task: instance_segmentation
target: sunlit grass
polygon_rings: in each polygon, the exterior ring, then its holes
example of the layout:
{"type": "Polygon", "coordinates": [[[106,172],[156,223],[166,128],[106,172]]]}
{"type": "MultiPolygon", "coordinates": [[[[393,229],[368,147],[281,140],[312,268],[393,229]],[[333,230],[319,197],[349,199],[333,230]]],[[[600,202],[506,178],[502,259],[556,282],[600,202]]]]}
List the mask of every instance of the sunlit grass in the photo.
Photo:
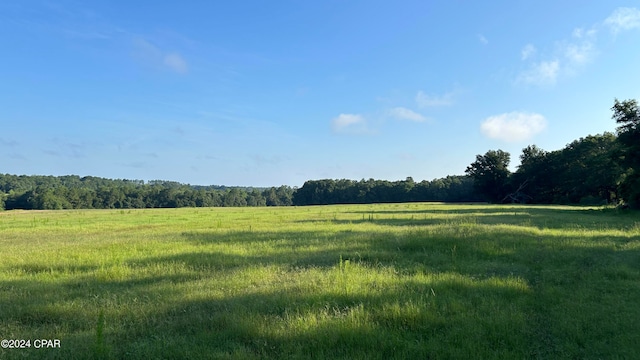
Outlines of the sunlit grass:
{"type": "Polygon", "coordinates": [[[363,358],[640,358],[640,334],[636,330],[640,315],[640,216],[636,213],[580,207],[459,205],[413,203],[276,208],[243,208],[51,211],[13,211],[0,213],[0,339],[61,339],[61,349],[0,349],[0,358],[134,358],[363,358]]]}

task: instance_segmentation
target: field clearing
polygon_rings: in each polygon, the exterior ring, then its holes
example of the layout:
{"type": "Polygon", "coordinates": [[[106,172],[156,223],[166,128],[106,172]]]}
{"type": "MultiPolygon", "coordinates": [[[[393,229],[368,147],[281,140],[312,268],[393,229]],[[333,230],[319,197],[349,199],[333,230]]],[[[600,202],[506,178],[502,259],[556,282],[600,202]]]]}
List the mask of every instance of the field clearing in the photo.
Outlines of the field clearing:
{"type": "Polygon", "coordinates": [[[199,208],[124,210],[22,211],[0,212],[0,339],[60,339],[60,349],[0,349],[0,359],[120,359],[211,359],[312,358],[351,359],[472,358],[495,359],[545,358],[640,358],[640,213],[585,207],[412,203],[263,208],[199,208]]]}

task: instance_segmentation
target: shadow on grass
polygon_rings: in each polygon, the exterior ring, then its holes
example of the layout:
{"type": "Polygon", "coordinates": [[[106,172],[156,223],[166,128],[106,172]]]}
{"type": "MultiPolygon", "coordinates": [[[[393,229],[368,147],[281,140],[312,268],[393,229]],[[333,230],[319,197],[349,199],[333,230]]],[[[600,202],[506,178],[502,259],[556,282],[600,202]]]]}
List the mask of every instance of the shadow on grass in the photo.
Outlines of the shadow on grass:
{"type": "MultiPolygon", "coordinates": [[[[122,343],[129,344],[131,339],[127,335],[140,336],[129,332],[125,329],[134,329],[141,325],[140,320],[149,317],[154,318],[163,307],[162,299],[173,299],[180,295],[172,285],[193,281],[195,277],[181,274],[124,279],[106,279],[99,273],[95,275],[62,276],[57,278],[34,280],[0,280],[0,331],[3,339],[31,339],[31,348],[5,350],[0,359],[55,359],[128,358],[147,357],[142,354],[130,357],[116,349],[122,343]],[[114,343],[110,343],[110,347],[114,350],[111,355],[97,352],[99,346],[96,332],[98,324],[99,314],[102,310],[107,313],[105,336],[112,340],[119,339],[114,343]],[[62,345],[58,348],[36,348],[33,339],[58,339],[62,345]]],[[[127,351],[132,349],[127,345],[127,351]]]]}
{"type": "Polygon", "coordinates": [[[220,299],[212,299],[180,302],[164,316],[177,319],[171,322],[174,333],[184,335],[183,341],[198,339],[213,352],[225,352],[240,348],[248,355],[263,358],[361,358],[365,359],[451,357],[454,351],[469,355],[480,349],[494,349],[494,355],[522,357],[527,353],[526,328],[520,313],[509,310],[499,315],[500,310],[493,309],[493,317],[503,328],[495,332],[487,323],[464,318],[467,314],[486,311],[502,302],[502,292],[509,291],[508,300],[525,299],[527,294],[482,285],[470,287],[451,283],[415,284],[408,282],[402,286],[372,295],[353,295],[322,292],[304,293],[280,290],[250,293],[220,299]],[[470,297],[491,295],[491,301],[475,304],[476,308],[470,311],[461,311],[463,307],[470,309],[474,305],[468,299],[455,293],[461,291],[470,297]],[[509,346],[498,346],[501,339],[515,336],[506,332],[513,328],[521,329],[509,346]],[[447,294],[457,298],[453,302],[446,298],[447,294]],[[443,300],[434,295],[434,286],[443,300]]]}
{"type": "MultiPolygon", "coordinates": [[[[164,256],[143,258],[131,261],[127,264],[134,266],[155,266],[168,263],[179,263],[195,270],[216,270],[235,269],[253,265],[275,265],[287,268],[329,268],[335,266],[340,259],[355,261],[371,266],[392,266],[408,271],[461,271],[472,276],[480,276],[484,273],[493,274],[514,274],[526,276],[521,269],[531,266],[530,260],[538,253],[544,252],[546,257],[553,259],[570,254],[583,256],[587,250],[602,254],[593,258],[607,259],[614,250],[618,254],[634,252],[625,249],[631,244],[640,240],[640,235],[631,236],[602,233],[564,233],[542,235],[531,230],[529,226],[509,228],[496,228],[489,231],[468,224],[460,226],[453,223],[446,227],[433,230],[417,228],[404,233],[352,230],[327,232],[321,231],[269,231],[205,232],[183,233],[181,238],[200,246],[200,250],[164,256]],[[498,269],[494,272],[490,269],[505,267],[513,270],[498,269]]],[[[381,219],[376,221],[384,222],[408,221],[401,219],[381,219]]],[[[558,259],[556,266],[566,263],[569,259],[558,259]]],[[[420,223],[421,220],[408,220],[420,223]]]]}
{"type": "MultiPolygon", "coordinates": [[[[203,262],[195,261],[203,265],[214,259],[215,263],[214,267],[239,266],[250,264],[288,264],[293,266],[316,267],[324,267],[333,266],[342,257],[348,259],[355,254],[368,251],[378,243],[388,238],[387,234],[347,230],[334,232],[314,231],[249,231],[213,232],[183,232],[179,238],[192,243],[201,246],[202,252],[194,252],[189,255],[194,258],[200,258],[203,262]],[[223,253],[218,246],[222,246],[223,253]]],[[[156,262],[173,261],[162,256],[160,259],[146,260],[156,262]]]]}
{"type": "MultiPolygon", "coordinates": [[[[167,280],[163,277],[155,277],[146,284],[136,284],[126,281],[100,282],[87,280],[86,288],[91,292],[108,286],[108,292],[101,294],[108,302],[77,302],[78,307],[65,306],[69,300],[61,292],[68,283],[44,283],[31,289],[34,298],[29,306],[17,310],[17,314],[7,317],[3,327],[18,329],[14,335],[20,337],[59,337],[54,331],[66,331],[61,349],[25,349],[15,358],[96,358],[96,332],[100,312],[104,313],[104,340],[105,358],[188,358],[193,359],[219,357],[259,358],[412,358],[451,356],[452,349],[462,354],[471,354],[479,348],[492,348],[505,357],[525,354],[527,350],[523,332],[510,347],[497,347],[499,341],[511,328],[524,326],[521,315],[510,310],[502,314],[493,313],[493,318],[508,326],[498,332],[484,321],[467,319],[461,309],[475,307],[474,314],[481,310],[487,311],[500,304],[506,291],[508,300],[525,299],[528,294],[483,284],[467,286],[452,282],[418,283],[399,279],[399,285],[367,294],[352,294],[321,289],[311,292],[301,292],[291,288],[254,291],[249,290],[222,298],[205,298],[195,299],[187,294],[147,286],[167,280]],[[137,304],[135,298],[166,298],[164,303],[137,304]],[[472,303],[469,298],[492,297],[488,303],[472,303]],[[447,300],[447,296],[456,297],[454,302],[447,300]]],[[[3,282],[1,286],[28,287],[32,285],[19,282],[3,282]]],[[[4,298],[0,305],[7,305],[4,298]]]]}
{"type": "Polygon", "coordinates": [[[533,213],[540,215],[548,215],[557,214],[563,212],[567,212],[582,211],[595,213],[599,213],[603,210],[596,210],[579,206],[564,206],[542,205],[488,205],[484,204],[480,205],[464,205],[452,204],[442,204],[437,208],[431,209],[427,206],[417,210],[406,209],[390,210],[386,209],[382,210],[377,210],[347,211],[344,213],[365,214],[433,214],[486,214],[522,212],[533,213]],[[451,209],[442,208],[451,205],[451,209]]]}
{"type": "Polygon", "coordinates": [[[58,358],[75,359],[96,357],[96,330],[100,310],[105,311],[104,358],[396,358],[637,358],[640,353],[640,340],[636,329],[640,314],[636,303],[640,295],[640,250],[632,244],[638,237],[604,235],[590,237],[588,241],[578,235],[544,237],[505,229],[483,234],[453,227],[439,234],[420,230],[403,234],[362,231],[184,232],[180,238],[200,247],[201,251],[191,251],[131,260],[123,264],[131,273],[118,274],[118,265],[104,269],[88,266],[65,268],[28,264],[23,267],[27,279],[0,281],[0,333],[6,338],[61,338],[62,349],[31,349],[2,353],[8,358],[58,358]],[[373,272],[382,269],[393,269],[396,281],[393,286],[377,286],[375,281],[345,275],[345,291],[319,287],[314,290],[304,290],[293,282],[275,283],[270,288],[242,289],[222,297],[209,295],[206,288],[219,273],[239,273],[246,269],[274,265],[295,277],[310,268],[339,275],[341,258],[373,272]],[[413,281],[412,274],[453,274],[469,281],[413,281]],[[136,271],[164,267],[186,270],[182,273],[136,276],[136,271]],[[346,286],[355,278],[371,291],[349,292],[346,286]],[[518,278],[528,287],[526,291],[498,284],[518,278]],[[220,251],[215,245],[233,245],[237,253],[220,251]],[[43,276],[52,271],[52,279],[34,280],[28,276],[43,276]]]}
{"type": "Polygon", "coordinates": [[[470,224],[532,226],[542,229],[566,229],[573,230],[577,229],[598,230],[615,228],[622,229],[639,226],[636,223],[629,223],[634,220],[640,221],[640,212],[623,212],[610,209],[602,209],[596,210],[582,207],[566,208],[520,206],[512,207],[504,206],[493,208],[461,209],[443,210],[439,209],[413,210],[406,210],[354,211],[345,213],[362,214],[362,219],[342,219],[332,218],[313,220],[301,220],[297,222],[308,223],[361,224],[368,223],[387,226],[419,226],[470,224]]]}

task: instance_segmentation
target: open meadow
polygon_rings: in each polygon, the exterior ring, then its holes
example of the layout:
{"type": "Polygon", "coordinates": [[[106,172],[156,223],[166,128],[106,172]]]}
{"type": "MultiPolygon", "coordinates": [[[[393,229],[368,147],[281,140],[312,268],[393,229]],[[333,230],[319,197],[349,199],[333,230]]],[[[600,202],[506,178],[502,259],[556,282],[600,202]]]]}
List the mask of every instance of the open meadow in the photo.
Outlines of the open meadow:
{"type": "Polygon", "coordinates": [[[411,203],[393,204],[258,208],[193,208],[132,210],[0,211],[0,339],[31,339],[29,349],[0,348],[0,359],[211,359],[313,358],[320,359],[432,359],[455,358],[510,359],[535,358],[640,359],[640,213],[610,209],[558,206],[480,205],[411,203]],[[59,339],[60,348],[35,348],[34,339],[59,339]]]}

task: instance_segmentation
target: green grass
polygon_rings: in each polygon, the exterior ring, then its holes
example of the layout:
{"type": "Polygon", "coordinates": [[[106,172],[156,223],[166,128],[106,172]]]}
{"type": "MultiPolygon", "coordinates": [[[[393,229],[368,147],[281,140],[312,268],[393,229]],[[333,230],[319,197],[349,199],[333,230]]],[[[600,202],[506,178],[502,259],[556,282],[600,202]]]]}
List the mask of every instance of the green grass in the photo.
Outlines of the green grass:
{"type": "Polygon", "coordinates": [[[251,359],[274,358],[387,359],[462,358],[507,359],[536,358],[625,359],[640,358],[640,213],[582,207],[419,204],[414,203],[286,208],[229,208],[0,212],[0,339],[61,339],[60,349],[0,349],[0,359],[124,359],[251,359]]]}

